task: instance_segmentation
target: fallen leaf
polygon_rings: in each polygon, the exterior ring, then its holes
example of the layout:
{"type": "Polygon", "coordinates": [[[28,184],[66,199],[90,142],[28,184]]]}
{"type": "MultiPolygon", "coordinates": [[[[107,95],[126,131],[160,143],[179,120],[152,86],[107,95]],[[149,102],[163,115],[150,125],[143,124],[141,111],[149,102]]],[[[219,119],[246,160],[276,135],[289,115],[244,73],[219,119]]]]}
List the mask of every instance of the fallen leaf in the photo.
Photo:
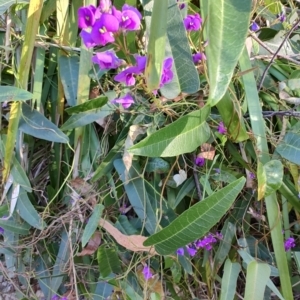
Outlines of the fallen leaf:
{"type": "Polygon", "coordinates": [[[128,135],[125,142],[125,147],[124,151],[123,158],[122,157],[126,169],[125,176],[125,178],[127,178],[127,174],[130,168],[131,168],[133,155],[126,150],[128,149],[134,145],[134,142],[139,135],[145,133],[147,129],[146,127],[143,127],[139,125],[131,125],[129,130],[128,135]]]}
{"type": "Polygon", "coordinates": [[[81,252],[76,255],[79,256],[84,256],[93,254],[98,248],[100,246],[101,242],[101,235],[99,231],[96,231],[93,235],[89,241],[87,245],[81,252]]]}
{"type": "Polygon", "coordinates": [[[201,146],[201,157],[202,157],[209,160],[213,160],[215,155],[215,149],[211,144],[205,143],[201,146]]]}
{"type": "Polygon", "coordinates": [[[152,255],[158,254],[157,253],[153,247],[147,247],[143,246],[144,241],[148,238],[140,235],[132,235],[128,236],[123,234],[116,228],[111,224],[105,220],[104,219],[100,219],[99,225],[105,229],[108,233],[114,237],[118,244],[129,250],[134,252],[138,252],[143,251],[148,252],[152,255]]]}

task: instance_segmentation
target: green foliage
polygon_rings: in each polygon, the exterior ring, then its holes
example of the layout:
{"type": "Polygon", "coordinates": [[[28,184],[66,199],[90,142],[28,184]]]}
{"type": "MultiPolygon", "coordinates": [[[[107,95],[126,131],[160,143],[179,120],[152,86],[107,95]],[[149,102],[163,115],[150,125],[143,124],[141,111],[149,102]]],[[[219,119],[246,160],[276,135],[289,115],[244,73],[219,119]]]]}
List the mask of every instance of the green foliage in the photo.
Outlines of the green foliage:
{"type": "MultiPolygon", "coordinates": [[[[299,120],[300,73],[297,59],[299,32],[295,29],[295,7],[289,2],[283,4],[287,15],[278,17],[283,7],[279,0],[256,3],[244,0],[188,1],[118,0],[113,3],[124,13],[127,4],[136,7],[143,17],[139,30],[127,31],[122,28],[116,33],[109,33],[115,42],[86,48],[81,37],[92,28],[78,30],[78,11],[83,1],[0,1],[0,11],[4,18],[13,22],[0,35],[2,43],[0,47],[1,65],[0,101],[1,105],[0,158],[1,197],[0,202],[0,249],[2,270],[16,291],[15,298],[38,299],[35,288],[48,300],[55,296],[78,299],[234,299],[239,296],[248,299],[270,299],[271,293],[279,299],[292,300],[299,291],[299,253],[292,247],[293,254],[284,251],[284,240],[293,237],[298,248],[299,180],[299,120]],[[101,56],[106,50],[114,50],[121,61],[119,66],[104,68],[91,60],[96,54],[101,56]],[[146,70],[126,75],[127,84],[115,81],[115,75],[129,67],[136,67],[137,55],[145,56],[146,70]],[[202,19],[199,30],[186,31],[184,19],[198,12],[202,19]],[[173,60],[172,70],[165,71],[162,64],[167,57],[173,60]],[[253,20],[263,28],[250,34],[248,28],[253,20]],[[172,77],[169,83],[161,86],[161,74],[172,77]],[[133,103],[123,102],[126,94],[130,95],[133,103]],[[192,61],[199,52],[203,55],[201,61],[192,61]],[[273,56],[271,67],[266,55],[273,56]]],[[[95,0],[87,0],[84,5],[99,5],[95,0]]],[[[105,64],[111,64],[110,58],[106,57],[105,64]]],[[[96,34],[104,34],[104,27],[96,34]]]]}
{"type": "Polygon", "coordinates": [[[169,157],[191,152],[195,150],[199,146],[206,142],[210,136],[210,130],[206,120],[210,111],[209,107],[205,106],[203,109],[192,112],[188,114],[162,129],[154,133],[139,143],[130,148],[129,151],[134,154],[143,156],[154,157],[169,157]]]}
{"type": "Polygon", "coordinates": [[[181,247],[186,245],[203,236],[216,224],[233,203],[238,194],[242,189],[245,182],[245,178],[240,178],[202,201],[183,213],[166,228],[153,235],[145,241],[144,245],[147,246],[155,245],[155,249],[161,254],[164,255],[169,254],[181,247]]]}
{"type": "Polygon", "coordinates": [[[209,42],[206,52],[208,61],[209,80],[210,86],[209,102],[211,106],[216,105],[224,95],[227,89],[239,58],[245,45],[245,40],[249,25],[251,10],[251,3],[247,0],[232,0],[230,1],[218,0],[208,2],[208,11],[207,20],[206,35],[209,42]]]}

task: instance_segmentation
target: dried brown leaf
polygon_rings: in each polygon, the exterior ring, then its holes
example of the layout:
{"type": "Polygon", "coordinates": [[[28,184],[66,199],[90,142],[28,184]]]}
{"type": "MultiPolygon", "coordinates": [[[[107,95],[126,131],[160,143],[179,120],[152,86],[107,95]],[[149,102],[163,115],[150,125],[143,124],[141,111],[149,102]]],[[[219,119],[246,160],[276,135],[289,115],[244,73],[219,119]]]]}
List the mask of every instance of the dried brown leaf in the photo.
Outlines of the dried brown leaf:
{"type": "Polygon", "coordinates": [[[152,255],[158,254],[157,253],[153,247],[147,247],[143,246],[144,241],[148,238],[145,237],[140,235],[133,235],[127,236],[122,233],[110,223],[103,219],[100,219],[99,225],[105,229],[110,235],[112,235],[117,242],[119,244],[125,248],[131,251],[136,252],[145,251],[143,252],[148,252],[152,255]]]}
{"type": "Polygon", "coordinates": [[[82,256],[89,255],[93,254],[97,250],[101,243],[101,235],[99,231],[96,231],[93,235],[89,241],[87,245],[77,256],[82,256]]]}

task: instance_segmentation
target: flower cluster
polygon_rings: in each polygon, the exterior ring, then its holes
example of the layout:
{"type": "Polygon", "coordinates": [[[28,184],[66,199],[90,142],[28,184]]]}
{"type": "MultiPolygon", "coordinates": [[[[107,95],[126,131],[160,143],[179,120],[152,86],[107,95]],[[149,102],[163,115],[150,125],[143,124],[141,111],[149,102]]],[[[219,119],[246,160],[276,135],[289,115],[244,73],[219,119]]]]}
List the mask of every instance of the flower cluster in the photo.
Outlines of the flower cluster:
{"type": "Polygon", "coordinates": [[[295,241],[295,239],[291,237],[287,239],[284,243],[285,252],[286,251],[288,251],[292,248],[296,246],[295,241]]]}
{"type": "Polygon", "coordinates": [[[221,233],[216,233],[216,235],[215,236],[210,233],[208,235],[201,239],[197,240],[194,242],[186,246],[184,247],[186,248],[181,248],[177,249],[176,253],[181,256],[184,255],[185,251],[192,257],[196,254],[198,250],[202,248],[208,250],[208,251],[212,249],[213,245],[213,244],[217,243],[218,239],[222,239],[223,237],[221,233]]]}
{"type": "Polygon", "coordinates": [[[184,21],[184,25],[187,31],[196,31],[200,29],[202,24],[202,19],[199,14],[196,14],[192,15],[188,15],[184,18],[183,23],[184,21]]]}
{"type": "Polygon", "coordinates": [[[100,5],[96,8],[95,6],[91,5],[79,8],[78,13],[78,25],[81,30],[82,28],[80,35],[86,47],[104,46],[115,41],[114,34],[120,31],[126,32],[127,31],[134,31],[139,29],[140,27],[142,17],[139,11],[134,7],[124,4],[121,11],[118,10],[112,5],[111,0],[100,0],[100,5]]]}

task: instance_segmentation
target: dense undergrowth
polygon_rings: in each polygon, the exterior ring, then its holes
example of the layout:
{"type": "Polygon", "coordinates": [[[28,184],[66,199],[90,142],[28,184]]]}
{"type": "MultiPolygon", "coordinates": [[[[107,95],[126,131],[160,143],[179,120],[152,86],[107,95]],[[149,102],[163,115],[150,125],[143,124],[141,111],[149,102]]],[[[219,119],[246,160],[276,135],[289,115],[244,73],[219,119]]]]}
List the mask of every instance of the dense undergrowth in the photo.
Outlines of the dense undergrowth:
{"type": "Polygon", "coordinates": [[[1,116],[0,155],[2,176],[0,214],[0,272],[12,287],[15,299],[233,299],[300,299],[299,252],[300,185],[299,180],[300,150],[300,117],[299,3],[295,1],[279,1],[217,0],[213,1],[139,0],[97,1],[33,0],[29,1],[0,1],[1,25],[1,84],[0,88],[1,116]]]}

